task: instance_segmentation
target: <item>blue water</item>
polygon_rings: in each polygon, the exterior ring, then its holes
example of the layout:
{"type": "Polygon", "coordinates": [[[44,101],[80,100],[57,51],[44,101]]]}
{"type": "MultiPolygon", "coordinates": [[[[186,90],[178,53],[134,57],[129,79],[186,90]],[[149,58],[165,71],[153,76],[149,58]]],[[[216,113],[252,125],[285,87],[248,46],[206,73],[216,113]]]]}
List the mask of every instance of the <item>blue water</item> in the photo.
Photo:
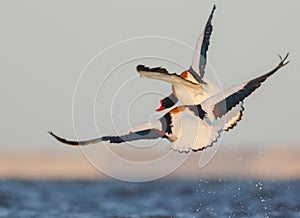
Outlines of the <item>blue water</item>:
{"type": "Polygon", "coordinates": [[[243,181],[221,180],[195,180],[191,181],[181,180],[163,180],[145,183],[132,183],[113,181],[30,181],[2,180],[0,183],[0,217],[115,217],[146,217],[150,218],[161,217],[300,217],[300,181],[285,182],[273,181],[243,181]]]}

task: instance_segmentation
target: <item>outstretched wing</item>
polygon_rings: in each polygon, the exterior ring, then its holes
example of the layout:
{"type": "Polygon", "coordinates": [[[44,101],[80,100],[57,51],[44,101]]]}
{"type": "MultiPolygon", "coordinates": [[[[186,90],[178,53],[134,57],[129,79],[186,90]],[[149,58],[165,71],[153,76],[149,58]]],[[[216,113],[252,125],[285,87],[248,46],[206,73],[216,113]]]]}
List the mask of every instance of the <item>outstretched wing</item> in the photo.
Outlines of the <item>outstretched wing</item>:
{"type": "Polygon", "coordinates": [[[145,130],[138,131],[134,132],[131,132],[125,135],[119,136],[104,136],[89,140],[78,141],[74,141],[65,139],[58,136],[52,132],[49,132],[49,134],[59,141],[65,144],[76,146],[82,146],[94,144],[105,141],[109,141],[111,143],[121,143],[130,141],[143,140],[150,139],[165,138],[165,134],[161,131],[156,129],[147,129],[145,130]]]}
{"type": "Polygon", "coordinates": [[[206,124],[203,130],[210,130],[209,140],[205,140],[201,141],[195,146],[193,148],[194,151],[202,150],[208,147],[212,146],[213,143],[216,142],[222,131],[227,131],[230,129],[234,128],[239,120],[241,120],[242,114],[244,109],[243,104],[243,100],[261,86],[262,83],[269,77],[276,72],[282,67],[288,64],[287,58],[288,53],[283,60],[282,57],[280,63],[273,69],[269,72],[265,74],[239,86],[234,87],[224,92],[209,98],[197,106],[197,114],[206,124]]]}
{"type": "Polygon", "coordinates": [[[138,65],[137,68],[136,68],[139,73],[141,77],[146,78],[155,79],[163,81],[170,83],[174,85],[182,85],[190,88],[195,89],[199,88],[199,84],[193,82],[188,80],[186,80],[175,73],[170,73],[164,68],[160,67],[150,68],[143,65],[138,65]]]}
{"type": "Polygon", "coordinates": [[[213,109],[213,113],[216,119],[221,117],[225,115],[237,105],[241,102],[253,92],[258,88],[259,88],[264,81],[269,77],[279,70],[282,67],[289,63],[289,61],[286,62],[287,59],[289,54],[288,54],[282,59],[280,56],[280,63],[273,69],[269,72],[263,75],[251,80],[248,82],[239,86],[230,89],[223,94],[225,94],[224,99],[220,101],[215,104],[213,109]]]}
{"type": "Polygon", "coordinates": [[[213,14],[216,8],[215,4],[207,21],[204,31],[204,33],[200,35],[197,41],[196,47],[193,58],[191,68],[190,66],[189,71],[195,78],[199,83],[204,83],[202,79],[205,73],[205,69],[207,61],[207,53],[209,46],[210,42],[210,38],[213,30],[212,22],[213,14]]]}
{"type": "Polygon", "coordinates": [[[142,125],[133,128],[129,133],[120,135],[104,136],[93,139],[87,140],[78,141],[74,140],[69,140],[61,137],[57,135],[50,131],[49,130],[49,134],[55,138],[57,140],[65,144],[76,146],[82,146],[96,144],[100,142],[104,142],[107,141],[111,143],[120,143],[139,140],[155,139],[160,138],[165,138],[172,142],[177,139],[171,134],[170,129],[171,121],[167,115],[165,115],[160,119],[151,123],[146,123],[142,125]]]}

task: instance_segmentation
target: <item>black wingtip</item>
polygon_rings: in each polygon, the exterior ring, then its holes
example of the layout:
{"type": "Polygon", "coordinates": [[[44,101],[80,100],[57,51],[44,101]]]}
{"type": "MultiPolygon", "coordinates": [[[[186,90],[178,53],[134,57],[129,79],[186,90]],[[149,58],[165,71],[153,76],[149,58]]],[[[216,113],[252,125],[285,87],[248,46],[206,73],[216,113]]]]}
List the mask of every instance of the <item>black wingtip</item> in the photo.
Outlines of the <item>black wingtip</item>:
{"type": "Polygon", "coordinates": [[[214,4],[212,9],[211,12],[210,18],[211,17],[213,16],[214,12],[215,11],[217,7],[216,8],[216,4],[214,4]]]}
{"type": "Polygon", "coordinates": [[[145,65],[137,65],[136,70],[139,71],[143,71],[145,69],[145,65]]]}
{"type": "Polygon", "coordinates": [[[216,9],[216,5],[214,4],[209,17],[208,22],[209,23],[210,23],[214,14],[214,12],[216,9]]]}
{"type": "Polygon", "coordinates": [[[61,138],[59,137],[52,132],[53,131],[48,131],[48,135],[49,134],[55,138],[56,139],[60,141],[59,139],[61,138]]]}
{"type": "Polygon", "coordinates": [[[68,140],[60,137],[52,132],[53,131],[49,131],[47,132],[57,140],[60,142],[62,142],[62,143],[74,146],[82,145],[80,144],[84,145],[89,143],[89,141],[85,142],[71,141],[68,140]]]}
{"type": "Polygon", "coordinates": [[[48,131],[48,135],[49,134],[53,137],[59,141],[62,141],[60,140],[61,138],[56,135],[51,131],[48,131]]]}
{"type": "Polygon", "coordinates": [[[155,67],[153,68],[147,67],[144,65],[137,65],[136,69],[138,72],[143,71],[147,72],[162,73],[167,74],[169,73],[165,68],[161,67],[155,67]]]}
{"type": "Polygon", "coordinates": [[[279,63],[278,67],[282,67],[288,64],[290,61],[287,61],[287,59],[289,56],[289,51],[283,59],[281,55],[278,55],[280,59],[280,63],[279,63]]]}

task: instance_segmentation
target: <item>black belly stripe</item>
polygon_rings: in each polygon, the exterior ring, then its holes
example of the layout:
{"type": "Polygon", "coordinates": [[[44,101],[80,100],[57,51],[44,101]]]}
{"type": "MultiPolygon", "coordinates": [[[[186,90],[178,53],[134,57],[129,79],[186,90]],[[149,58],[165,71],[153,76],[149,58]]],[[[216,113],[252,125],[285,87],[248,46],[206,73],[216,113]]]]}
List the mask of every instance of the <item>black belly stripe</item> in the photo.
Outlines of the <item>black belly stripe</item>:
{"type": "Polygon", "coordinates": [[[192,111],[192,113],[193,111],[195,115],[203,120],[205,117],[207,113],[203,110],[201,104],[197,104],[199,105],[188,106],[188,109],[192,111]]]}
{"type": "Polygon", "coordinates": [[[173,127],[171,114],[169,113],[166,114],[158,120],[161,122],[162,126],[162,131],[169,134],[172,134],[172,127],[173,127]]]}

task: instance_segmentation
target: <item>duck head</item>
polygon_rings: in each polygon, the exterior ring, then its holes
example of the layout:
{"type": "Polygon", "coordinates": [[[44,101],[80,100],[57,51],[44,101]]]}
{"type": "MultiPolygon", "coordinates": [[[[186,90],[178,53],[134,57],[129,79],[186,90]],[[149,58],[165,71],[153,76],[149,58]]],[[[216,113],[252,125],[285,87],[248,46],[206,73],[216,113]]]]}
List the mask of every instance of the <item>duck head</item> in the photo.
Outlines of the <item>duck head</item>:
{"type": "Polygon", "coordinates": [[[155,110],[158,112],[171,107],[178,101],[176,97],[172,95],[167,97],[166,97],[160,100],[160,107],[157,109],[155,110]]]}

